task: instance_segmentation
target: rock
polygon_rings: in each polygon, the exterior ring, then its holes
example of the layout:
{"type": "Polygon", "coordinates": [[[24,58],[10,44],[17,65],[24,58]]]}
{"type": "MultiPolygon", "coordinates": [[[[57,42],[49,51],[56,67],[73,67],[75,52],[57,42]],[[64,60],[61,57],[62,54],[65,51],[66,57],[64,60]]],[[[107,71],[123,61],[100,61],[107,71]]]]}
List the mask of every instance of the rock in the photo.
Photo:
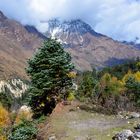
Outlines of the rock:
{"type": "Polygon", "coordinates": [[[110,134],[107,134],[108,137],[110,137],[110,134]]]}
{"type": "Polygon", "coordinates": [[[133,135],[133,132],[130,130],[123,130],[123,131],[115,135],[112,139],[115,140],[128,140],[129,137],[133,135]]]}
{"type": "Polygon", "coordinates": [[[121,132],[115,135],[112,139],[115,140],[140,140],[140,124],[138,124],[137,127],[133,127],[135,128],[135,131],[133,132],[130,130],[124,130],[121,132]]]}
{"type": "Polygon", "coordinates": [[[139,138],[140,140],[140,132],[135,132],[133,136],[136,138],[139,138]]]}
{"type": "Polygon", "coordinates": [[[138,140],[140,139],[133,136],[131,136],[127,139],[130,140],[138,140]]]}
{"type": "Polygon", "coordinates": [[[137,126],[133,128],[137,129],[135,130],[140,130],[140,124],[137,124],[137,126]]]}
{"type": "Polygon", "coordinates": [[[140,129],[136,129],[136,132],[140,132],[140,129]]]}
{"type": "Polygon", "coordinates": [[[48,140],[57,140],[55,135],[50,135],[52,136],[49,136],[48,140]]]}
{"type": "Polygon", "coordinates": [[[133,112],[129,114],[129,118],[131,119],[132,118],[140,118],[140,114],[135,112],[133,112]]]}
{"type": "Polygon", "coordinates": [[[31,108],[28,106],[25,105],[21,106],[21,108],[17,111],[17,115],[15,121],[15,123],[19,124],[17,123],[19,123],[24,119],[30,121],[32,121],[32,116],[33,114],[31,108]]]}
{"type": "Polygon", "coordinates": [[[24,106],[21,106],[20,111],[26,111],[30,112],[31,110],[32,109],[28,106],[26,105],[22,105],[24,106]]]}
{"type": "Polygon", "coordinates": [[[120,118],[131,119],[136,118],[140,118],[140,113],[134,112],[128,112],[122,111],[124,112],[118,112],[118,117],[120,118]]]}

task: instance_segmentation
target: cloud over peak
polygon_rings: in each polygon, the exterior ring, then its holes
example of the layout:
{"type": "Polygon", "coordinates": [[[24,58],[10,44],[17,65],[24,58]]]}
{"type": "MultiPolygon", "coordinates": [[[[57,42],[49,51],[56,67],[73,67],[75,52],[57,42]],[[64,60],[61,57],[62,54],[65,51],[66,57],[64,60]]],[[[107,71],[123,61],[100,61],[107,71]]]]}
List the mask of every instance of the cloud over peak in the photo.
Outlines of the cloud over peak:
{"type": "Polygon", "coordinates": [[[4,14],[10,18],[16,19],[24,24],[30,24],[34,25],[40,29],[42,30],[46,30],[47,29],[47,25],[41,24],[40,21],[45,21],[54,18],[60,18],[61,20],[80,19],[90,24],[96,31],[114,38],[114,39],[132,41],[130,40],[135,40],[136,36],[140,38],[140,1],[138,0],[116,0],[118,1],[112,0],[58,0],[4,0],[0,0],[0,10],[4,12],[4,14]]]}

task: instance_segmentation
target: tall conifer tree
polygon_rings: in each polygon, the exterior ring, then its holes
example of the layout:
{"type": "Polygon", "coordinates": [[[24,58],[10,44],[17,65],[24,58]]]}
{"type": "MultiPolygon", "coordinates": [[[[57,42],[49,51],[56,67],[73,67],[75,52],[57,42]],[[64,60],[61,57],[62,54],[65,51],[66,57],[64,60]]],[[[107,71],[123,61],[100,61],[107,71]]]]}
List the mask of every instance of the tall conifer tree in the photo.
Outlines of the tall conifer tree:
{"type": "Polygon", "coordinates": [[[30,99],[29,104],[32,108],[34,112],[34,113],[38,115],[42,113],[46,113],[50,112],[55,105],[55,100],[59,97],[64,97],[66,89],[72,86],[72,78],[68,75],[73,71],[74,67],[74,66],[71,62],[71,56],[66,52],[64,50],[61,44],[55,40],[51,39],[46,40],[43,45],[36,53],[28,62],[28,65],[27,72],[30,77],[31,81],[30,94],[30,99]]]}

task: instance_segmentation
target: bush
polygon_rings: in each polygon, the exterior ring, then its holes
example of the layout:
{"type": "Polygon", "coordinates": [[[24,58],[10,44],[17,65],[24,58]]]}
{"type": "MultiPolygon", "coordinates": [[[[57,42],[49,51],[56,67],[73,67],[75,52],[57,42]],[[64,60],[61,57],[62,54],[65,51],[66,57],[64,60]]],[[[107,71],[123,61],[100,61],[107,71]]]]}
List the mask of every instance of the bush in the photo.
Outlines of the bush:
{"type": "Polygon", "coordinates": [[[0,127],[3,128],[9,126],[9,124],[11,123],[10,120],[9,113],[5,108],[4,109],[2,105],[0,105],[0,127]]]}
{"type": "Polygon", "coordinates": [[[6,140],[6,136],[10,125],[11,125],[10,116],[9,112],[0,104],[0,140],[6,140]]]}
{"type": "Polygon", "coordinates": [[[128,95],[130,99],[135,101],[136,104],[140,106],[140,82],[138,81],[137,80],[135,77],[132,76],[128,78],[126,82],[126,85],[125,85],[127,89],[127,97],[128,95]]]}
{"type": "Polygon", "coordinates": [[[21,124],[20,122],[20,124],[13,127],[11,132],[8,137],[8,140],[31,140],[36,138],[37,133],[37,129],[34,123],[30,121],[24,120],[23,120],[21,124]]]}
{"type": "Polygon", "coordinates": [[[10,109],[12,104],[13,103],[12,98],[10,95],[10,94],[5,93],[1,92],[0,95],[0,101],[2,104],[6,109],[10,109]]]}
{"type": "Polygon", "coordinates": [[[84,72],[82,75],[82,79],[77,92],[79,92],[77,94],[78,98],[85,97],[85,98],[89,98],[93,97],[94,92],[94,88],[97,82],[97,81],[92,72],[84,72]]]}
{"type": "Polygon", "coordinates": [[[67,99],[69,101],[71,101],[75,99],[74,93],[75,95],[74,91],[70,91],[72,92],[69,92],[67,99]]]}
{"type": "Polygon", "coordinates": [[[8,129],[0,128],[0,140],[7,140],[7,137],[6,136],[8,131],[6,130],[8,129]]]}

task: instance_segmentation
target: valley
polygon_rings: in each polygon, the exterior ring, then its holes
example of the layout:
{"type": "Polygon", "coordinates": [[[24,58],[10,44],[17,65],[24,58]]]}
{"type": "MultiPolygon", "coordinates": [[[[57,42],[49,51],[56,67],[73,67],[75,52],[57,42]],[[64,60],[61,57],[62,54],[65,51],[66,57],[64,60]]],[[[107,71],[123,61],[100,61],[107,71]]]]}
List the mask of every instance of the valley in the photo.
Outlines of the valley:
{"type": "Polygon", "coordinates": [[[13,18],[7,16],[0,10],[0,140],[113,140],[127,140],[132,139],[136,140],[140,139],[139,129],[140,117],[140,56],[139,42],[119,41],[100,33],[96,32],[90,24],[83,20],[78,18],[66,19],[53,18],[46,20],[38,21],[45,26],[46,30],[40,31],[34,26],[25,22],[18,21],[13,18]],[[139,127],[135,129],[136,125],[139,127]]]}

